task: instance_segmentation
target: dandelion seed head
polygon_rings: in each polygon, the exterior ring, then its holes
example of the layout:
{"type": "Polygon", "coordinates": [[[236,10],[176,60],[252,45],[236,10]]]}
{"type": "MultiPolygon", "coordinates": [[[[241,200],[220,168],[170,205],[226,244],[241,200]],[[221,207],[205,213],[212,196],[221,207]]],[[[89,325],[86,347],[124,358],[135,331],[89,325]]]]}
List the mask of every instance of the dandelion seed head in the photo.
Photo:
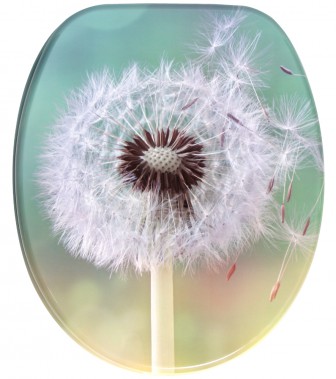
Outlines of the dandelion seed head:
{"type": "Polygon", "coordinates": [[[260,72],[252,68],[260,35],[249,40],[236,34],[244,15],[238,14],[213,21],[208,36],[208,47],[198,47],[199,58],[179,65],[162,60],[157,70],[140,69],[136,64],[129,67],[117,78],[106,70],[89,76],[83,87],[74,91],[67,99],[67,108],[52,127],[45,144],[38,175],[43,207],[55,230],[69,253],[112,271],[134,269],[140,273],[172,259],[190,269],[202,263],[211,266],[236,260],[239,254],[260,238],[271,240],[277,232],[276,223],[280,221],[275,197],[288,175],[303,165],[306,155],[318,160],[316,140],[310,130],[313,124],[308,107],[292,100],[284,100],[279,109],[264,107],[255,88],[260,82],[260,72]]]}

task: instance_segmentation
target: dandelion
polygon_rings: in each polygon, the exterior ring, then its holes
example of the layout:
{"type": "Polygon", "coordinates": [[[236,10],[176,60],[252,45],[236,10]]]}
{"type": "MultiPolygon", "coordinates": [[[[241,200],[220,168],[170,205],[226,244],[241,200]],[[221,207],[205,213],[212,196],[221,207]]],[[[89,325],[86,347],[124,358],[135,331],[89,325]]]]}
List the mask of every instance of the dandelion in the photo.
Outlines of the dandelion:
{"type": "MultiPolygon", "coordinates": [[[[309,131],[317,121],[311,117],[309,107],[291,99],[284,99],[279,108],[266,106],[258,90],[263,84],[261,72],[253,67],[260,34],[251,38],[238,36],[239,25],[245,19],[240,12],[232,16],[214,20],[204,46],[197,48],[198,58],[179,65],[163,60],[156,70],[141,69],[136,64],[126,69],[118,79],[106,70],[90,75],[85,85],[72,93],[67,102],[67,109],[53,126],[45,145],[38,176],[44,209],[66,248],[73,255],[87,260],[99,267],[104,267],[113,272],[132,270],[141,273],[150,270],[152,281],[152,359],[153,371],[171,370],[174,366],[172,271],[174,264],[181,264],[187,269],[203,264],[215,267],[223,262],[229,266],[227,280],[231,277],[236,269],[238,256],[259,238],[273,239],[277,228],[286,226],[284,201],[281,206],[281,216],[279,221],[276,193],[291,179],[286,198],[288,202],[291,197],[294,174],[304,163],[307,157],[321,166],[318,143],[309,131]]],[[[280,286],[279,279],[270,297],[273,301],[280,286]]]]}
{"type": "Polygon", "coordinates": [[[88,84],[68,101],[68,111],[54,127],[46,146],[40,178],[45,194],[45,207],[53,221],[55,231],[62,233],[62,238],[68,250],[75,255],[91,261],[98,266],[104,266],[113,271],[133,268],[140,272],[150,270],[152,266],[161,265],[171,258],[189,267],[204,260],[209,266],[228,259],[262,234],[261,219],[267,217],[272,198],[265,191],[274,170],[277,139],[267,133],[264,117],[257,104],[251,104],[251,96],[243,93],[233,104],[221,92],[220,77],[208,78],[199,69],[184,67],[182,73],[170,70],[170,64],[163,62],[156,72],[144,72],[135,66],[127,70],[118,82],[106,72],[90,77],[88,84]],[[227,114],[221,110],[233,107],[233,111],[227,114]],[[234,111],[242,122],[231,115],[234,111]]]}

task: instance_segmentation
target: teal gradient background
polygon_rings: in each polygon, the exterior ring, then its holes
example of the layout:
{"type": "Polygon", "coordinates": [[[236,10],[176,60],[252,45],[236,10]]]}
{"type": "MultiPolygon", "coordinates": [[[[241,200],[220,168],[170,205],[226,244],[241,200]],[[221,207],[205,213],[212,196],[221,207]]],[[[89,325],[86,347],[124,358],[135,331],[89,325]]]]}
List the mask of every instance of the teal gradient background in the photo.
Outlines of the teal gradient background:
{"type": "MultiPolygon", "coordinates": [[[[182,63],[193,55],[190,46],[198,39],[197,34],[207,13],[231,12],[231,7],[215,6],[134,6],[103,6],[84,11],[71,18],[53,34],[41,52],[26,88],[21,110],[17,138],[15,167],[17,219],[26,262],[35,285],[43,300],[54,317],[77,341],[101,357],[120,365],[136,369],[150,370],[150,316],[149,275],[123,277],[118,274],[111,275],[83,261],[73,259],[58,242],[58,236],[51,235],[49,222],[44,219],[38,200],[38,191],[35,178],[42,146],[49,129],[65,105],[65,96],[85,82],[87,74],[108,67],[117,76],[134,61],[147,68],[156,68],[162,57],[182,63]]],[[[230,281],[226,281],[226,267],[219,267],[215,273],[204,268],[192,274],[183,274],[182,269],[177,269],[175,275],[175,320],[176,364],[182,371],[224,360],[259,340],[279,319],[296,295],[309,268],[313,254],[296,254],[289,266],[276,301],[270,304],[267,298],[280,268],[286,244],[271,249],[262,241],[239,260],[237,271],[230,281]]],[[[304,72],[290,43],[280,29],[268,17],[251,10],[241,32],[252,33],[262,31],[260,64],[268,67],[267,79],[269,86],[262,94],[268,102],[278,101],[283,94],[297,94],[306,98],[312,97],[305,78],[285,76],[279,69],[280,64],[289,67],[295,72],[304,72]]],[[[295,187],[295,208],[288,210],[299,219],[304,217],[315,202],[323,182],[315,171],[306,169],[298,173],[300,178],[295,187]]],[[[321,209],[315,215],[314,222],[318,231],[321,214],[321,209]]]]}

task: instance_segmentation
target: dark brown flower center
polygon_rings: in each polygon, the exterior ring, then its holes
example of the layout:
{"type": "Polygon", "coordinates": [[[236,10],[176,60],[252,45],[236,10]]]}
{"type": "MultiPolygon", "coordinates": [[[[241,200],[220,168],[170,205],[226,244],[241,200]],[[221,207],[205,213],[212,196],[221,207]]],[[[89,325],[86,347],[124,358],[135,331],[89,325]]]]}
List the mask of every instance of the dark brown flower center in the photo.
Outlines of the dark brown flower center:
{"type": "Polygon", "coordinates": [[[134,189],[145,191],[154,191],[161,195],[169,195],[173,197],[182,194],[186,202],[189,198],[188,193],[191,188],[201,182],[204,175],[205,161],[202,154],[203,146],[196,141],[195,137],[187,135],[185,132],[174,129],[171,132],[168,128],[166,131],[162,130],[157,131],[156,136],[152,135],[149,131],[143,129],[143,135],[136,134],[131,141],[126,141],[123,146],[122,153],[119,157],[120,160],[119,171],[124,177],[126,181],[132,184],[134,189]]]}

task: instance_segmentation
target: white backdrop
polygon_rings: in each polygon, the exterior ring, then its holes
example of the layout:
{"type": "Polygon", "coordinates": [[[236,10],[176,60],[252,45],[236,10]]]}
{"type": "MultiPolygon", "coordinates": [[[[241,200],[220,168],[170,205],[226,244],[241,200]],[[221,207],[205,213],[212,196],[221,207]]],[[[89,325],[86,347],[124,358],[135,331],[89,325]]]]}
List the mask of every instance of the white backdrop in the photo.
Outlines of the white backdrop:
{"type": "MultiPolygon", "coordinates": [[[[74,0],[22,0],[3,3],[0,12],[0,163],[0,229],[1,233],[0,264],[0,377],[5,379],[20,378],[82,378],[139,378],[139,374],[124,371],[96,358],[74,342],[56,323],[45,308],[34,289],[24,264],[17,236],[12,198],[12,155],[17,116],[24,87],[32,66],[42,46],[49,36],[67,17],[86,7],[100,4],[100,1],[74,0]]],[[[276,327],[254,347],[242,355],[223,365],[199,373],[182,375],[189,379],[210,377],[215,378],[288,378],[321,378],[325,379],[336,378],[335,356],[336,350],[336,253],[333,238],[336,234],[336,78],[336,8],[333,0],[306,1],[292,0],[271,1],[263,0],[228,1],[228,4],[250,6],[264,12],[276,20],[284,30],[294,45],[306,71],[315,100],[320,120],[325,153],[326,173],[325,205],[321,235],[314,261],[304,285],[292,306],[276,327]]],[[[184,3],[202,3],[184,0],[184,3]]],[[[216,0],[211,3],[225,3],[216,0]]]]}

